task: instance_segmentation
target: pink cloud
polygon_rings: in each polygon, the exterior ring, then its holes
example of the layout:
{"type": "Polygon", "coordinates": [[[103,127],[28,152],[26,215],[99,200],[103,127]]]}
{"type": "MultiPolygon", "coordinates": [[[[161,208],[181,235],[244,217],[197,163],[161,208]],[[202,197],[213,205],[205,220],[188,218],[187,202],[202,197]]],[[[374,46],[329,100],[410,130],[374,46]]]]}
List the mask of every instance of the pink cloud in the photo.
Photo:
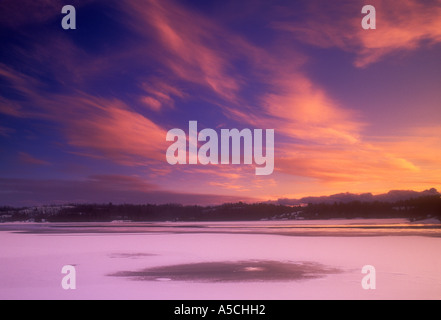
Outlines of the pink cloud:
{"type": "Polygon", "coordinates": [[[47,161],[36,158],[24,152],[20,152],[18,155],[19,161],[25,164],[36,165],[49,165],[51,164],[47,161]]]}
{"type": "Polygon", "coordinates": [[[262,102],[266,114],[271,117],[267,125],[272,125],[287,136],[308,141],[318,142],[322,144],[337,143],[345,143],[350,144],[356,142],[360,139],[360,132],[364,126],[362,122],[357,121],[357,115],[354,111],[340,107],[337,102],[330,98],[325,91],[321,89],[300,73],[298,73],[280,74],[274,84],[278,86],[277,90],[262,97],[262,102]]]}
{"type": "MultiPolygon", "coordinates": [[[[62,84],[74,84],[78,91],[61,94],[41,94],[42,83],[27,75],[0,64],[0,76],[28,100],[22,104],[0,96],[0,112],[10,116],[46,119],[60,125],[67,143],[76,149],[67,151],[89,157],[110,159],[120,164],[135,166],[151,165],[151,177],[167,179],[168,186],[177,185],[171,175],[190,176],[194,174],[199,178],[187,181],[187,186],[193,185],[202,190],[210,185],[213,192],[227,189],[231,192],[262,189],[270,185],[268,193],[285,192],[297,177],[310,179],[317,183],[354,189],[362,180],[367,188],[400,178],[419,183],[440,177],[438,160],[441,156],[432,149],[440,146],[435,142],[418,144],[419,139],[429,135],[415,134],[406,148],[405,142],[391,139],[390,143],[373,141],[363,134],[364,124],[361,115],[342,105],[320,86],[309,78],[302,67],[309,61],[295,47],[279,43],[276,38],[272,45],[264,49],[234,34],[221,24],[185,7],[177,1],[163,0],[121,2],[117,5],[128,14],[127,24],[145,40],[120,50],[114,50],[104,57],[91,57],[64,37],[54,36],[54,42],[34,45],[32,53],[20,51],[23,57],[30,57],[52,70],[54,78],[62,84]],[[196,86],[200,99],[204,99],[204,91],[217,94],[214,100],[224,114],[245,127],[275,128],[277,137],[276,162],[277,177],[283,176],[292,183],[282,184],[285,190],[265,180],[257,180],[249,168],[201,167],[188,169],[165,166],[166,130],[147,116],[120,99],[95,97],[81,89],[88,80],[102,77],[115,66],[128,66],[133,59],[140,65],[151,60],[163,71],[163,78],[143,78],[138,86],[143,91],[136,99],[156,113],[175,107],[177,101],[189,96],[175,84],[185,82],[196,86]],[[251,104],[241,94],[250,79],[265,88],[256,91],[251,104]],[[251,71],[247,78],[234,67],[237,60],[247,62],[251,71]],[[62,52],[54,56],[53,51],[62,52]]],[[[308,2],[316,18],[301,25],[280,21],[271,25],[278,30],[284,30],[298,39],[322,47],[337,47],[356,54],[355,65],[364,67],[394,52],[412,50],[421,46],[423,40],[433,43],[440,41],[439,6],[428,7],[420,2],[405,0],[401,5],[399,12],[394,11],[391,2],[373,1],[378,13],[378,28],[375,32],[361,30],[361,4],[356,1],[344,8],[340,6],[329,11],[321,9],[317,2],[308,2]]],[[[126,186],[129,181],[115,179],[126,186]]]]}
{"type": "Polygon", "coordinates": [[[154,37],[163,50],[154,57],[169,69],[173,75],[183,80],[198,84],[210,89],[219,96],[229,101],[238,99],[237,95],[241,85],[241,80],[239,76],[234,74],[233,61],[236,53],[240,52],[244,55],[254,55],[257,49],[236,35],[231,34],[208,18],[186,8],[175,1],[163,0],[149,0],[144,2],[129,2],[123,8],[130,16],[130,26],[140,34],[149,37],[154,37]]]}
{"type": "Polygon", "coordinates": [[[151,79],[151,80],[142,84],[142,88],[146,93],[147,95],[141,98],[141,101],[151,109],[157,112],[161,110],[165,107],[174,108],[175,102],[175,97],[180,98],[184,98],[188,96],[181,90],[173,86],[162,80],[156,79],[151,79]]]}
{"type": "Polygon", "coordinates": [[[69,100],[70,110],[59,111],[60,100],[47,104],[53,112],[53,116],[58,121],[64,122],[66,135],[70,145],[94,152],[120,163],[127,165],[145,165],[151,161],[163,161],[165,152],[164,145],[166,131],[146,117],[132,110],[121,101],[95,98],[85,95],[76,97],[58,97],[64,100],[69,100]]]}
{"type": "Polygon", "coordinates": [[[430,1],[425,2],[413,0],[400,1],[400,4],[389,1],[381,1],[377,0],[372,3],[376,6],[378,25],[377,32],[359,32],[361,47],[358,58],[355,62],[357,66],[362,67],[374,62],[391,53],[402,50],[413,50],[422,46],[425,40],[431,43],[437,43],[441,42],[441,4],[440,2],[430,1]]]}
{"type": "MultiPolygon", "coordinates": [[[[307,59],[293,48],[285,45],[276,45],[271,47],[271,51],[260,48],[237,36],[232,35],[217,23],[182,7],[178,3],[170,1],[152,1],[143,4],[135,3],[128,7],[128,11],[133,18],[133,28],[142,34],[152,36],[149,31],[152,25],[157,41],[165,50],[159,60],[172,71],[173,76],[205,86],[210,88],[225,100],[218,104],[225,115],[246,126],[261,128],[276,128],[279,136],[290,139],[299,139],[308,143],[324,145],[336,145],[344,150],[352,148],[362,139],[361,133],[364,125],[358,118],[358,114],[339,105],[338,101],[334,101],[324,90],[314,83],[300,70],[307,59]],[[256,104],[252,105],[241,99],[239,93],[245,86],[246,80],[234,77],[233,59],[246,58],[254,72],[255,80],[268,89],[256,93],[256,104]]],[[[151,108],[159,110],[162,105],[157,94],[151,91],[151,97],[145,101],[151,108]]],[[[225,181],[211,179],[210,185],[225,188],[225,181]]],[[[241,176],[234,179],[246,178],[245,170],[234,174],[241,176]]],[[[211,177],[218,177],[224,170],[210,173],[211,177]]],[[[291,172],[288,167],[281,165],[280,169],[286,173],[291,172]]],[[[283,156],[286,150],[279,150],[277,157],[283,156]]],[[[235,180],[234,185],[239,189],[239,184],[235,180]]],[[[212,172],[204,167],[203,172],[212,172]]],[[[308,171],[315,176],[319,173],[308,171]]]]}
{"type": "Polygon", "coordinates": [[[441,43],[441,4],[437,1],[406,0],[398,2],[383,0],[373,0],[368,3],[376,8],[377,30],[364,30],[361,26],[362,15],[360,10],[366,3],[359,1],[348,2],[343,6],[336,6],[330,10],[328,6],[322,6],[314,2],[308,3],[309,11],[315,18],[299,22],[281,21],[273,22],[273,28],[290,32],[297,39],[321,47],[337,47],[347,51],[356,53],[354,64],[358,67],[365,67],[384,58],[389,54],[417,49],[430,43],[441,43]]]}
{"type": "MultiPolygon", "coordinates": [[[[357,119],[354,113],[339,106],[337,102],[332,101],[323,90],[314,84],[303,74],[299,71],[306,59],[293,49],[286,46],[273,47],[271,52],[258,47],[227,31],[216,22],[183,7],[176,2],[151,0],[144,3],[132,3],[126,8],[131,16],[132,27],[140,33],[146,35],[151,35],[152,28],[156,31],[153,35],[166,51],[160,57],[161,61],[179,78],[209,87],[221,97],[225,99],[225,103],[218,104],[227,116],[237,121],[257,127],[278,128],[279,134],[311,141],[319,141],[329,143],[342,140],[352,142],[357,141],[362,125],[357,119]],[[257,94],[258,104],[250,105],[237,94],[245,85],[246,80],[234,76],[233,61],[238,58],[245,58],[255,71],[255,79],[270,89],[257,94]]],[[[170,101],[170,94],[160,95],[150,88],[150,96],[142,99],[153,110],[160,110],[164,103],[170,101]]]]}
{"type": "Polygon", "coordinates": [[[155,111],[160,111],[162,107],[162,103],[156,99],[152,97],[147,96],[142,98],[141,97],[141,101],[145,104],[151,109],[155,111]]]}
{"type": "Polygon", "coordinates": [[[123,102],[117,99],[111,99],[99,98],[80,92],[72,94],[61,94],[41,95],[39,88],[40,84],[33,79],[18,72],[2,72],[14,85],[14,89],[24,95],[31,102],[25,102],[26,108],[16,102],[3,98],[0,105],[0,111],[11,116],[46,119],[62,125],[68,143],[72,146],[87,150],[94,156],[106,157],[117,162],[129,165],[145,165],[150,161],[163,161],[165,152],[163,150],[166,131],[148,118],[133,110],[123,102]],[[7,107],[11,105],[17,106],[14,110],[7,107]]]}

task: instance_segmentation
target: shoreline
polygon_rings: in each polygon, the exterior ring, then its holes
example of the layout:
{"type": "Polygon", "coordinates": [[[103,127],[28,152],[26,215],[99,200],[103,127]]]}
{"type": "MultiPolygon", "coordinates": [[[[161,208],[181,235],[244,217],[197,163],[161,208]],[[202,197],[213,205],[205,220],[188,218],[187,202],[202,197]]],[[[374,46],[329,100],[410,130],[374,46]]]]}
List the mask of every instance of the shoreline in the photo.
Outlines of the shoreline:
{"type": "Polygon", "coordinates": [[[441,237],[441,223],[433,223],[433,219],[427,220],[410,222],[405,219],[329,219],[327,220],[295,220],[273,221],[228,221],[206,222],[99,222],[46,222],[4,223],[0,224],[0,231],[33,234],[193,234],[197,233],[204,234],[247,234],[270,235],[297,236],[355,237],[360,236],[420,236],[441,237]]]}

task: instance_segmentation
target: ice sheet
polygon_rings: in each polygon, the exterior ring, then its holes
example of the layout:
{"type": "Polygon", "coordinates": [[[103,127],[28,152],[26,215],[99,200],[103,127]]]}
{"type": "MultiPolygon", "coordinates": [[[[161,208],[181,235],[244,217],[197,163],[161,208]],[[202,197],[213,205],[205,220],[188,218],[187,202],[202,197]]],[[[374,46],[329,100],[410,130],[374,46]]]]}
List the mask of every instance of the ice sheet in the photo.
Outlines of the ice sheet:
{"type": "MultiPolygon", "coordinates": [[[[197,228],[190,231],[173,233],[169,228],[160,232],[99,232],[95,228],[93,232],[33,233],[20,233],[9,231],[0,231],[0,299],[7,299],[325,299],[441,299],[441,238],[432,236],[390,236],[341,236],[335,235],[320,236],[318,232],[313,236],[287,236],[268,232],[260,233],[198,232],[197,228]],[[251,281],[241,281],[240,276],[232,281],[209,281],[195,277],[188,279],[173,279],[173,274],[163,274],[159,277],[146,279],[114,275],[123,272],[135,273],[152,268],[166,267],[176,270],[173,266],[211,263],[235,264],[245,262],[242,271],[258,272],[262,261],[320,267],[340,271],[321,274],[317,277],[285,279],[256,278],[251,281]],[[63,275],[60,271],[64,265],[73,265],[76,269],[77,289],[65,291],[61,286],[63,275]],[[376,271],[376,290],[366,290],[362,288],[361,281],[365,275],[361,271],[364,265],[373,265],[376,271]]],[[[247,223],[236,223],[243,228],[247,223]]]]}

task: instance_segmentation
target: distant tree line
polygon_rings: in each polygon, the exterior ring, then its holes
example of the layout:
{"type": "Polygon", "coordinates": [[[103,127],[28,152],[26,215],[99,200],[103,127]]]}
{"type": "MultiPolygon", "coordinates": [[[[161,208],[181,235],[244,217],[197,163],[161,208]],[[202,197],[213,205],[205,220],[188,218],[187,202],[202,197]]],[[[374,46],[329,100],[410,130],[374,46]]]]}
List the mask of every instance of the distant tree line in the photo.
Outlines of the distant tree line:
{"type": "Polygon", "coordinates": [[[92,204],[88,205],[75,205],[69,208],[62,209],[58,214],[47,217],[39,217],[51,222],[61,222],[102,221],[100,222],[119,220],[142,221],[235,221],[242,220],[246,221],[266,219],[279,215],[292,212],[293,208],[285,206],[266,204],[246,204],[240,203],[225,204],[218,206],[205,207],[199,206],[184,206],[179,204],[149,205],[115,205],[111,204],[103,205],[92,204]]]}
{"type": "Polygon", "coordinates": [[[406,218],[413,220],[423,219],[429,217],[434,217],[441,218],[441,200],[440,196],[424,196],[422,197],[393,202],[387,202],[375,201],[369,202],[353,201],[345,203],[341,202],[336,202],[332,204],[326,203],[310,204],[303,209],[303,217],[306,219],[320,219],[343,218],[406,218]]]}
{"type": "Polygon", "coordinates": [[[153,204],[139,205],[121,204],[117,205],[111,204],[75,204],[59,207],[21,208],[0,207],[0,222],[14,221],[83,222],[107,222],[117,220],[144,221],[241,221],[264,220],[301,219],[363,218],[407,218],[411,220],[423,219],[429,217],[436,217],[441,219],[441,196],[425,196],[406,200],[393,202],[384,202],[378,201],[364,202],[360,201],[310,204],[299,206],[290,206],[277,204],[259,203],[255,204],[235,203],[229,203],[217,206],[185,206],[177,204],[151,205],[153,204]]]}

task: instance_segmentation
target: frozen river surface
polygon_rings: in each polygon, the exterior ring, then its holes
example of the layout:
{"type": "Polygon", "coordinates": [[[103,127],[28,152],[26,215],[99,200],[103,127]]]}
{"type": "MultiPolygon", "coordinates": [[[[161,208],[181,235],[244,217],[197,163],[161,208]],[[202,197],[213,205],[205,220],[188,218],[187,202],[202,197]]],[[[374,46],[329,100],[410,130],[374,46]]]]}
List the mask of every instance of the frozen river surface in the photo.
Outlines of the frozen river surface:
{"type": "Polygon", "coordinates": [[[197,222],[193,223],[143,223],[119,222],[109,223],[21,224],[0,224],[0,299],[129,299],[180,300],[197,299],[210,300],[333,299],[441,299],[441,226],[439,222],[409,223],[403,220],[329,220],[322,221],[197,222]],[[70,274],[62,274],[62,268],[67,265],[74,266],[76,289],[66,291],[62,286],[63,278],[70,274]],[[376,289],[363,289],[362,280],[367,276],[376,289]],[[375,268],[365,273],[361,271],[366,264],[375,268]]]}

